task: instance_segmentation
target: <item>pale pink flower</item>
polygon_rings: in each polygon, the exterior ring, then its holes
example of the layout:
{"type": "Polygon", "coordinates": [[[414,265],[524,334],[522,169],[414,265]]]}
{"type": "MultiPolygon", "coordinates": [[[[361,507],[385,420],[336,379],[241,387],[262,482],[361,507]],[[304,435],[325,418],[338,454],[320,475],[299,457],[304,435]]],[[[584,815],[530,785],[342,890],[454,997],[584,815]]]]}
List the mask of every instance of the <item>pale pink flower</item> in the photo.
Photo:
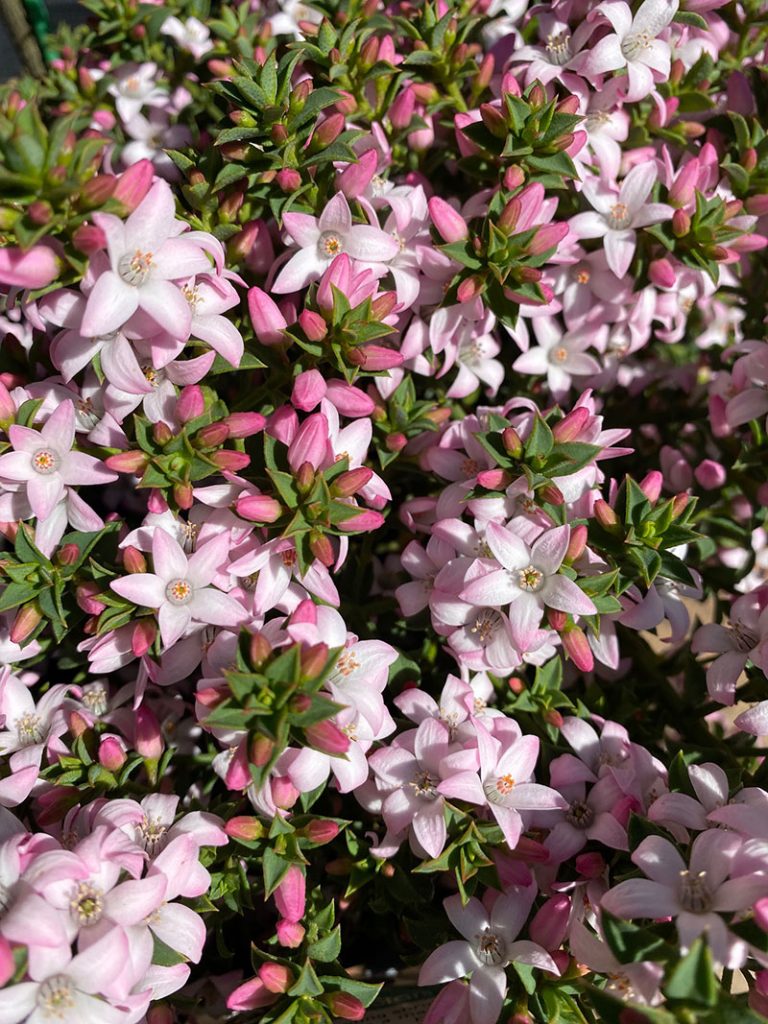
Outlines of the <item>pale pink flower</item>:
{"type": "Polygon", "coordinates": [[[691,648],[693,653],[713,652],[719,655],[708,665],[706,675],[708,691],[711,697],[723,704],[730,705],[734,703],[737,682],[747,663],[755,654],[768,633],[768,609],[763,608],[759,593],[754,592],[738,597],[730,608],[729,624],[706,623],[697,630],[692,639],[691,648]]]}
{"type": "Polygon", "coordinates": [[[246,617],[243,607],[233,598],[210,585],[216,575],[226,563],[229,555],[229,538],[225,533],[214,537],[188,558],[177,542],[163,528],[156,528],[153,538],[152,549],[154,573],[137,573],[112,581],[110,585],[114,591],[139,606],[155,610],[164,646],[171,647],[194,623],[234,628],[242,624],[246,617]]]}
{"type": "Polygon", "coordinates": [[[607,327],[587,325],[566,332],[554,317],[538,317],[531,322],[539,345],[531,348],[518,357],[513,364],[513,370],[522,373],[547,376],[547,383],[555,398],[565,396],[573,382],[572,377],[593,376],[600,373],[601,367],[597,359],[585,351],[590,345],[600,349],[607,339],[607,327]]]}
{"type": "Polygon", "coordinates": [[[170,35],[181,49],[188,51],[198,61],[212,49],[212,42],[209,28],[197,18],[189,17],[182,21],[175,16],[169,16],[162,24],[160,30],[162,34],[170,35]]]}
{"type": "Polygon", "coordinates": [[[444,902],[445,910],[451,922],[464,938],[438,947],[423,964],[419,976],[419,985],[433,985],[470,975],[469,1024],[497,1024],[507,990],[506,966],[516,962],[538,968],[556,975],[560,973],[553,959],[541,946],[526,940],[516,940],[528,916],[536,891],[536,885],[502,895],[498,894],[490,909],[473,896],[464,906],[460,895],[449,896],[444,902]]]}
{"type": "Polygon", "coordinates": [[[345,254],[354,260],[375,264],[385,264],[399,253],[400,247],[397,240],[379,227],[352,223],[351,211],[343,193],[337,193],[328,203],[319,218],[304,214],[289,212],[283,216],[284,227],[290,236],[300,247],[280,272],[272,287],[273,293],[282,294],[297,291],[321,276],[337,256],[345,254]]]}
{"type": "Polygon", "coordinates": [[[646,202],[657,179],[657,169],[653,160],[637,165],[627,174],[618,190],[608,186],[596,179],[585,179],[582,188],[583,194],[594,210],[570,218],[569,228],[577,238],[602,238],[608,267],[621,279],[627,272],[636,248],[636,229],[660,222],[671,217],[674,211],[668,204],[646,202]]]}
{"type": "Polygon", "coordinates": [[[67,400],[59,404],[39,431],[13,423],[7,431],[14,451],[0,456],[0,478],[19,484],[25,484],[26,495],[33,512],[42,522],[65,497],[69,486],[103,484],[116,479],[117,475],[105,467],[98,459],[72,449],[75,433],[75,409],[72,401],[67,400]]]}

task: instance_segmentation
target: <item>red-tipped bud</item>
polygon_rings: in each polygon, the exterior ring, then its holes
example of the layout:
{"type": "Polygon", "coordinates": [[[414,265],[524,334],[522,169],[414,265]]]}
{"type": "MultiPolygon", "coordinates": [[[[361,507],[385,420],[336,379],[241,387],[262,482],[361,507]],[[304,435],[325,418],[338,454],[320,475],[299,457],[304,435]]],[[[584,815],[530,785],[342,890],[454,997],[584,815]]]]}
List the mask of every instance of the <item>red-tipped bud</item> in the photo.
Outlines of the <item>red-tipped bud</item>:
{"type": "Polygon", "coordinates": [[[542,500],[553,505],[560,505],[564,504],[565,500],[561,490],[553,483],[549,482],[540,488],[537,493],[542,500]]]}
{"type": "Polygon", "coordinates": [[[564,561],[569,564],[578,559],[583,553],[586,547],[588,535],[587,525],[580,524],[572,527],[569,542],[564,561]]]}
{"type": "Polygon", "coordinates": [[[686,509],[690,501],[690,495],[685,492],[680,492],[674,498],[673,503],[672,514],[673,518],[678,518],[686,509]]]}
{"type": "Polygon", "coordinates": [[[390,122],[395,130],[403,130],[408,128],[414,115],[416,102],[416,96],[412,86],[408,84],[397,96],[389,109],[389,116],[390,122]]]}
{"type": "Polygon", "coordinates": [[[251,634],[249,646],[249,655],[251,663],[257,669],[268,661],[271,656],[273,651],[272,645],[264,634],[257,630],[251,634]]]}
{"type": "Polygon", "coordinates": [[[596,521],[606,530],[613,530],[619,526],[620,520],[613,508],[603,499],[596,499],[593,510],[596,521]]]}
{"type": "Polygon", "coordinates": [[[344,130],[345,126],[345,118],[343,114],[339,113],[333,113],[320,123],[314,132],[310,142],[310,151],[315,152],[325,149],[333,143],[344,130]]]}
{"type": "Polygon", "coordinates": [[[97,595],[101,593],[101,589],[98,583],[92,582],[85,582],[77,587],[75,595],[78,606],[87,614],[97,616],[101,614],[107,606],[97,599],[97,595]]]}
{"type": "Polygon", "coordinates": [[[75,248],[84,255],[91,256],[106,247],[106,237],[101,228],[88,224],[84,224],[77,228],[73,234],[72,241],[75,248]]]}
{"type": "Polygon", "coordinates": [[[497,468],[495,469],[484,470],[477,474],[476,480],[479,485],[491,490],[504,490],[512,481],[512,476],[508,471],[497,468]]]}
{"type": "Polygon", "coordinates": [[[320,314],[311,310],[305,309],[298,315],[298,321],[308,340],[314,342],[320,342],[326,337],[328,330],[326,322],[320,314]]]}
{"type": "Polygon", "coordinates": [[[205,400],[202,390],[198,384],[193,385],[189,385],[183,388],[177,400],[175,413],[177,421],[183,424],[187,423],[203,414],[205,410],[205,400]]]}
{"type": "Polygon", "coordinates": [[[408,442],[407,436],[401,432],[395,432],[386,436],[385,441],[385,445],[388,451],[395,453],[402,451],[406,446],[408,442]]]}
{"type": "Polygon", "coordinates": [[[317,845],[324,845],[336,838],[340,831],[339,826],[333,821],[325,819],[313,819],[307,824],[303,830],[304,835],[308,840],[317,845]]]}
{"type": "Polygon", "coordinates": [[[676,274],[672,265],[668,259],[664,258],[660,258],[650,262],[648,270],[650,281],[658,287],[665,288],[673,288],[676,283],[676,274]]]}
{"type": "Polygon", "coordinates": [[[173,494],[174,500],[180,509],[187,510],[191,508],[194,502],[193,485],[188,481],[185,481],[174,484],[173,489],[173,494]]]}
{"type": "Polygon", "coordinates": [[[56,554],[56,559],[59,564],[63,566],[70,566],[75,564],[78,560],[80,556],[80,550],[77,544],[73,543],[69,543],[60,547],[56,554]]]}
{"type": "Polygon", "coordinates": [[[349,350],[347,356],[347,362],[370,372],[378,372],[394,368],[401,365],[404,361],[403,355],[395,350],[376,344],[369,344],[349,350]]]}
{"type": "Polygon", "coordinates": [[[106,734],[101,736],[98,753],[98,758],[99,762],[104,768],[113,773],[119,771],[123,766],[127,759],[127,754],[126,747],[122,739],[116,735],[106,734]]]}
{"type": "Polygon", "coordinates": [[[675,237],[680,238],[684,237],[689,233],[691,226],[691,218],[685,210],[681,209],[676,209],[672,218],[672,230],[675,237]]]}
{"type": "Polygon", "coordinates": [[[551,627],[558,632],[561,632],[565,627],[567,623],[567,613],[560,610],[549,608],[547,610],[547,618],[551,627]]]}
{"type": "Polygon", "coordinates": [[[581,854],[576,857],[575,862],[576,869],[583,877],[595,879],[601,877],[606,869],[606,863],[601,854],[597,852],[590,852],[592,853],[581,854]]]}
{"type": "Polygon", "coordinates": [[[265,428],[266,420],[262,414],[255,412],[237,412],[229,415],[222,422],[227,426],[230,438],[243,439],[252,436],[260,432],[265,428]]]}
{"type": "Polygon", "coordinates": [[[249,312],[256,336],[261,343],[267,345],[281,344],[284,340],[283,330],[287,327],[287,323],[283,315],[278,307],[268,294],[257,287],[252,287],[248,293],[248,304],[249,312]]]}
{"type": "Polygon", "coordinates": [[[147,573],[147,562],[143,553],[138,549],[131,545],[127,545],[123,550],[123,566],[128,573],[147,573]]]}
{"type": "Polygon", "coordinates": [[[256,841],[264,835],[264,827],[257,817],[253,816],[239,816],[229,819],[224,826],[224,830],[230,838],[248,841],[256,841]]]}
{"type": "Polygon", "coordinates": [[[508,128],[506,120],[500,108],[489,103],[482,103],[479,108],[482,122],[491,134],[501,139],[505,139],[508,133],[508,128]]]}
{"type": "Polygon", "coordinates": [[[506,427],[502,432],[502,440],[505,450],[512,458],[519,459],[523,453],[523,442],[518,433],[514,427],[506,427]]]}
{"type": "Polygon", "coordinates": [[[223,450],[212,453],[209,457],[211,461],[221,470],[237,473],[246,468],[250,463],[250,458],[246,453],[233,450],[223,450]]]}
{"type": "Polygon", "coordinates": [[[294,979],[293,974],[287,966],[273,962],[264,962],[259,969],[258,976],[268,991],[274,993],[282,993],[287,991],[293,983],[294,979]]]}
{"type": "Polygon", "coordinates": [[[332,541],[327,535],[320,533],[313,533],[310,537],[309,545],[312,553],[323,565],[329,568],[334,564],[336,557],[332,541]]]}
{"type": "Polygon", "coordinates": [[[566,443],[574,441],[580,437],[586,425],[591,418],[591,414],[587,408],[580,406],[572,410],[552,428],[554,440],[558,443],[566,443]]]}
{"type": "Polygon", "coordinates": [[[138,206],[148,193],[154,179],[155,169],[151,161],[147,159],[142,159],[133,164],[123,173],[119,177],[112,196],[119,201],[126,212],[130,213],[138,206]]]}
{"type": "Polygon", "coordinates": [[[663,483],[663,474],[658,471],[650,471],[638,485],[648,500],[652,503],[657,502],[661,494],[663,483]]]}
{"type": "Polygon", "coordinates": [[[164,446],[170,442],[174,437],[173,432],[168,424],[161,420],[153,424],[152,429],[153,440],[160,446],[164,446]]]}
{"type": "Polygon", "coordinates": [[[235,505],[235,511],[240,517],[249,521],[260,523],[273,523],[281,516],[283,509],[280,503],[270,496],[264,495],[248,495],[238,499],[235,505]]]}
{"type": "Polygon", "coordinates": [[[203,427],[195,434],[195,441],[198,446],[204,448],[217,448],[230,438],[230,432],[226,423],[222,422],[216,422],[203,427]]]}
{"type": "Polygon", "coordinates": [[[296,191],[301,187],[302,181],[300,172],[293,168],[283,168],[276,174],[275,181],[279,188],[285,193],[289,194],[296,191]]]}
{"type": "Polygon", "coordinates": [[[138,753],[143,757],[150,760],[159,760],[164,750],[165,746],[159,721],[156,716],[146,704],[142,704],[135,712],[135,747],[138,753]]]}
{"type": "MultiPolygon", "coordinates": [[[[308,647],[303,648],[301,654],[301,675],[309,679],[316,678],[324,669],[328,660],[328,648],[327,644],[321,642],[308,647]]],[[[333,725],[329,721],[328,725],[333,725]]],[[[334,725],[332,729],[337,729],[334,725]]],[[[320,723],[322,726],[326,723],[320,723]]]]}
{"type": "Polygon", "coordinates": [[[360,467],[344,472],[337,477],[331,485],[331,492],[333,496],[343,498],[350,497],[357,493],[368,484],[373,476],[373,471],[366,467],[360,467]]]}
{"type": "Polygon", "coordinates": [[[384,522],[384,516],[379,512],[374,510],[366,509],[353,517],[338,524],[339,529],[346,533],[363,532],[373,531],[381,527],[384,522]]]}
{"type": "Polygon", "coordinates": [[[35,631],[43,619],[42,612],[36,602],[31,602],[19,608],[10,629],[9,638],[12,644],[23,644],[35,631]]]}
{"type": "Polygon", "coordinates": [[[525,171],[518,165],[512,165],[506,169],[504,176],[504,186],[506,190],[513,191],[523,185],[525,181],[525,171]]]}
{"type": "Polygon", "coordinates": [[[132,632],[131,643],[132,651],[137,658],[143,657],[151,648],[155,640],[157,632],[157,625],[154,619],[149,617],[142,617],[134,624],[132,632]]]}
{"type": "MultiPolygon", "coordinates": [[[[258,735],[254,737],[249,746],[248,759],[250,763],[257,767],[262,767],[268,764],[274,753],[275,746],[274,741],[267,737],[262,735],[258,735]]],[[[290,804],[280,803],[279,806],[291,806],[295,799],[290,804]]],[[[277,803],[278,798],[273,796],[277,803]]]]}
{"type": "Polygon", "coordinates": [[[340,1020],[353,1021],[361,1021],[365,1016],[366,1011],[362,1002],[356,997],[349,993],[343,992],[337,992],[331,994],[328,998],[328,1003],[329,1009],[332,1015],[340,1020]]]}
{"type": "Polygon", "coordinates": [[[561,638],[564,648],[569,658],[581,672],[591,672],[594,667],[594,658],[586,635],[580,627],[576,626],[562,633],[561,638]]]}
{"type": "Polygon", "coordinates": [[[543,713],[543,720],[549,725],[550,725],[556,729],[561,729],[564,721],[562,714],[556,709],[550,708],[543,713]]]}
{"type": "Polygon", "coordinates": [[[350,739],[344,732],[329,719],[307,727],[304,731],[306,742],[312,747],[324,753],[331,755],[341,755],[346,753],[350,746],[350,739]]]}
{"type": "Polygon", "coordinates": [[[279,944],[286,948],[298,948],[302,943],[304,939],[305,931],[304,927],[298,922],[283,920],[279,920],[276,926],[276,932],[279,944]]]}
{"type": "Polygon", "coordinates": [[[143,473],[146,469],[149,463],[149,456],[144,452],[140,450],[123,452],[109,456],[105,461],[105,465],[116,472],[136,474],[143,473]]]}

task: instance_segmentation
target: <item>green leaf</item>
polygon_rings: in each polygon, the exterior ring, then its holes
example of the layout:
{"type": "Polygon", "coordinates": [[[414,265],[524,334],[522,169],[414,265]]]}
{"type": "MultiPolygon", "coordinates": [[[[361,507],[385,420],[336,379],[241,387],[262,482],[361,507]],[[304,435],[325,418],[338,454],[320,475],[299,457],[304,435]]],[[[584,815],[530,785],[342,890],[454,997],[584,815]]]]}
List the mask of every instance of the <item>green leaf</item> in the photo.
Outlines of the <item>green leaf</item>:
{"type": "Polygon", "coordinates": [[[0,595],[0,612],[8,611],[25,603],[35,597],[38,591],[37,586],[26,583],[11,583],[4,589],[0,595]]]}
{"type": "Polygon", "coordinates": [[[666,944],[662,939],[649,930],[630,922],[622,920],[603,910],[601,916],[604,937],[607,944],[620,963],[633,963],[652,959],[663,950],[666,944]]]}
{"type": "Polygon", "coordinates": [[[302,996],[314,996],[321,995],[324,990],[316,974],[312,965],[311,960],[307,959],[304,964],[297,980],[293,986],[288,990],[288,995],[297,997],[302,996]]]}
{"type": "Polygon", "coordinates": [[[340,925],[337,925],[328,935],[309,944],[307,951],[310,956],[315,960],[322,962],[329,963],[337,960],[341,951],[341,942],[340,925]]]}
{"type": "Polygon", "coordinates": [[[263,859],[263,875],[265,891],[265,898],[271,896],[274,891],[285,876],[291,866],[292,862],[276,853],[271,847],[267,847],[264,852],[263,859]]]}
{"type": "Polygon", "coordinates": [[[554,438],[551,430],[540,415],[536,415],[530,435],[527,440],[524,447],[525,453],[529,458],[546,458],[552,451],[554,444],[554,438]]]}
{"type": "Polygon", "coordinates": [[[153,933],[154,946],[152,963],[164,967],[172,967],[186,962],[186,958],[182,956],[161,940],[153,933]]]}
{"type": "Polygon", "coordinates": [[[675,966],[668,981],[663,988],[668,1000],[677,1000],[699,1006],[712,1007],[717,1004],[720,987],[714,973],[714,966],[710,950],[702,938],[696,940],[687,955],[675,966]]]}

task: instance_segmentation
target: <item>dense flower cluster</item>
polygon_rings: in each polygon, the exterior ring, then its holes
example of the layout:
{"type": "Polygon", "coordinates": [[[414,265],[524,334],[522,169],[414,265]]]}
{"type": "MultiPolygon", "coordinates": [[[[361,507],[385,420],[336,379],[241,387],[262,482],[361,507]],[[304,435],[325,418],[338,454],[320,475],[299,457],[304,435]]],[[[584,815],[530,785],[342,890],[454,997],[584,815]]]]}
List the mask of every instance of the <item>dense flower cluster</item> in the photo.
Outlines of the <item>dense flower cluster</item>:
{"type": "Polygon", "coordinates": [[[767,350],[768,142],[764,127],[768,30],[759,0],[554,0],[317,1],[87,0],[89,25],[62,33],[45,79],[19,78],[0,93],[0,1024],[166,1024],[234,1019],[280,1024],[361,1020],[393,972],[418,964],[426,1024],[685,1024],[768,1018],[768,772],[760,737],[768,734],[767,350]]]}

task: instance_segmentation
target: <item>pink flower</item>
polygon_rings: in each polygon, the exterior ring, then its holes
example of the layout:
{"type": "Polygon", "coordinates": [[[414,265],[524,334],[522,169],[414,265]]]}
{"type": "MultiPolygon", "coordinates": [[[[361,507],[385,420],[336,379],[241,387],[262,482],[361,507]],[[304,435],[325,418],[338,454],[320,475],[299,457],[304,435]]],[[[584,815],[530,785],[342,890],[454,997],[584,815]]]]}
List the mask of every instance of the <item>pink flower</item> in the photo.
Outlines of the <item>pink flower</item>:
{"type": "Polygon", "coordinates": [[[468,584],[459,596],[464,600],[477,605],[499,608],[512,604],[510,617],[514,619],[520,632],[534,631],[541,621],[545,606],[577,615],[592,615],[596,610],[592,600],[572,581],[558,571],[566,554],[570,537],[570,528],[566,525],[545,531],[530,547],[508,529],[491,521],[486,528],[486,543],[502,568],[495,569],[468,584]]]}
{"type": "Polygon", "coordinates": [[[763,872],[728,878],[743,842],[739,836],[716,828],[702,833],[694,840],[688,866],[671,842],[656,836],[646,837],[630,858],[648,877],[628,879],[607,892],[601,902],[602,907],[617,916],[627,918],[675,918],[681,950],[684,954],[701,934],[705,933],[715,961],[727,968],[741,967],[747,958],[747,944],[728,931],[721,914],[748,910],[758,898],[768,893],[768,877],[763,872]]]}
{"type": "Polygon", "coordinates": [[[595,211],[578,214],[569,220],[569,226],[576,238],[603,238],[607,264],[617,277],[623,277],[627,272],[635,251],[636,243],[636,229],[670,218],[674,212],[671,206],[660,203],[648,203],[647,199],[657,178],[657,169],[653,160],[635,166],[624,178],[619,189],[610,188],[595,179],[586,179],[583,184],[583,194],[595,211]]]}
{"type": "Polygon", "coordinates": [[[273,293],[282,294],[297,291],[313,281],[319,279],[337,256],[344,253],[353,259],[368,263],[385,264],[399,253],[399,243],[377,226],[352,224],[351,211],[343,193],[337,193],[328,203],[319,218],[299,213],[286,213],[283,219],[286,230],[300,248],[282,269],[272,287],[273,293]]]}
{"type": "Polygon", "coordinates": [[[53,249],[46,245],[37,245],[25,250],[14,247],[0,247],[0,285],[32,289],[43,288],[55,280],[59,273],[59,261],[53,249]]]}
{"type": "Polygon", "coordinates": [[[593,376],[600,373],[601,367],[597,359],[584,351],[591,346],[601,349],[607,339],[607,327],[587,325],[565,332],[556,319],[548,317],[537,317],[533,322],[533,329],[539,343],[537,347],[530,348],[516,359],[512,367],[516,372],[539,375],[546,374],[547,383],[555,399],[567,394],[574,376],[593,376]]]}
{"type": "Polygon", "coordinates": [[[103,484],[116,479],[117,475],[106,468],[98,459],[72,449],[75,433],[75,410],[72,400],[60,403],[39,431],[15,424],[10,426],[8,433],[14,450],[0,457],[0,477],[16,484],[26,484],[26,496],[33,512],[41,520],[45,520],[64,497],[69,486],[103,484]]]}
{"type": "Polygon", "coordinates": [[[177,542],[163,528],[157,528],[153,536],[152,549],[154,573],[137,573],[111,582],[110,586],[117,593],[141,607],[155,609],[163,644],[167,647],[171,646],[195,623],[235,628],[245,621],[245,612],[235,599],[209,585],[227,560],[230,542],[227,534],[221,534],[211,539],[188,558],[177,542]]]}
{"type": "Polygon", "coordinates": [[[758,594],[750,593],[737,598],[731,607],[729,626],[708,622],[697,630],[692,639],[691,648],[693,653],[713,652],[719,655],[708,665],[706,675],[708,692],[712,698],[723,704],[730,705],[734,702],[737,682],[747,663],[755,654],[768,633],[768,609],[761,609],[761,602],[758,594]]]}
{"type": "Polygon", "coordinates": [[[172,281],[208,271],[211,263],[202,247],[190,238],[178,237],[179,223],[175,219],[175,204],[173,194],[167,182],[157,182],[125,222],[111,214],[96,213],[93,220],[106,237],[110,268],[99,274],[88,297],[81,328],[85,336],[102,336],[119,329],[139,310],[175,338],[189,338],[192,313],[184,294],[172,281]]]}
{"type": "Polygon", "coordinates": [[[516,892],[502,895],[497,894],[490,910],[474,896],[463,907],[460,895],[449,896],[444,902],[445,910],[451,922],[464,939],[450,942],[434,951],[423,964],[419,976],[419,985],[433,985],[470,975],[469,1014],[470,1024],[497,1024],[507,989],[506,966],[511,963],[521,963],[559,975],[559,970],[547,951],[533,942],[516,939],[528,916],[536,891],[535,884],[526,888],[518,887],[516,892]]]}

